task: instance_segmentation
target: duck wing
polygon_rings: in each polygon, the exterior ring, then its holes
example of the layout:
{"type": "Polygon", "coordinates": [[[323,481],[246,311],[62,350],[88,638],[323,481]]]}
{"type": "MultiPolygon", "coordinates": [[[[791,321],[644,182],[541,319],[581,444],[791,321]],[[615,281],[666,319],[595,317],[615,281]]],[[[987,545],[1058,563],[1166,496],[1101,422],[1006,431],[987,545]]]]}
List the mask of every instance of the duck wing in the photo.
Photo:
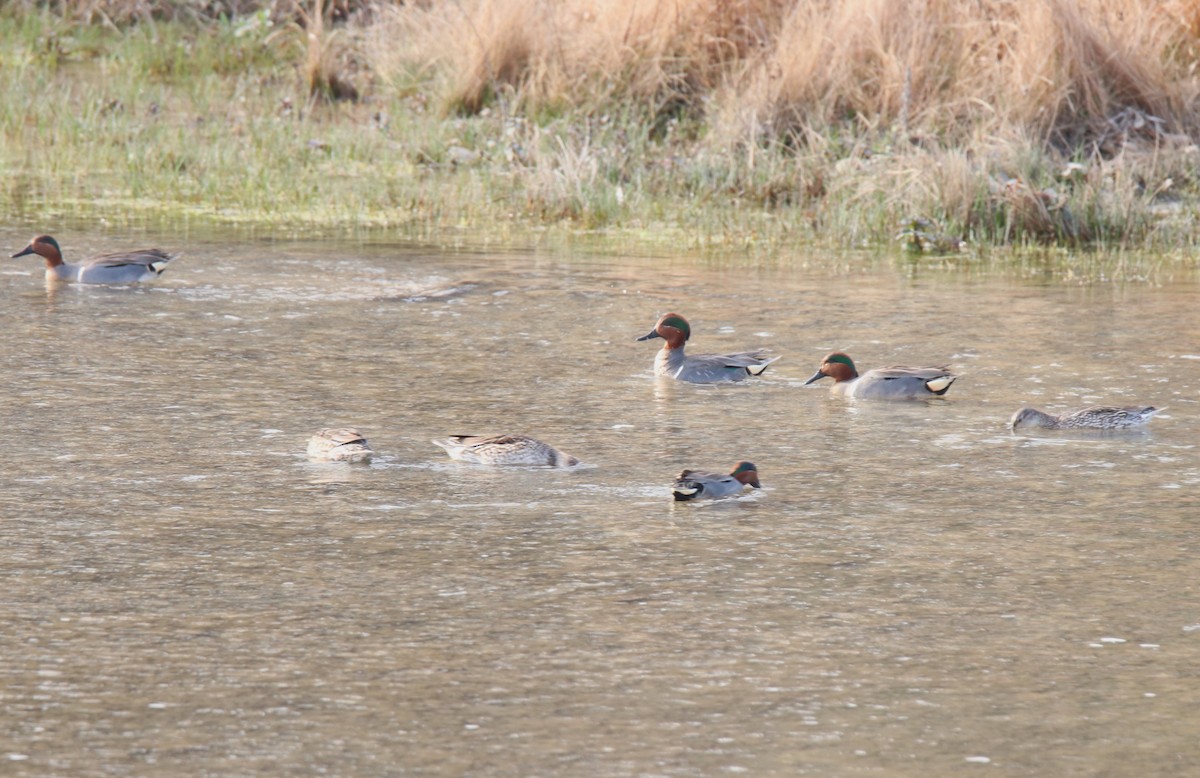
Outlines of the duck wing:
{"type": "Polygon", "coordinates": [[[329,428],[320,430],[316,433],[315,437],[326,439],[332,444],[338,446],[358,443],[363,444],[367,443],[367,439],[355,429],[351,428],[329,428]]]}
{"type": "Polygon", "coordinates": [[[170,262],[175,256],[159,249],[153,248],[126,252],[116,252],[99,255],[88,259],[83,263],[83,267],[105,267],[134,266],[149,267],[170,262]]]}
{"type": "Polygon", "coordinates": [[[523,435],[501,435],[491,436],[453,435],[444,441],[431,441],[446,450],[450,457],[485,464],[544,465],[555,467],[572,467],[579,464],[579,460],[537,439],[523,435]]]}
{"type": "Polygon", "coordinates": [[[326,428],[316,432],[308,441],[307,454],[311,460],[325,461],[368,462],[373,454],[372,450],[366,438],[353,428],[326,428]]]}
{"type": "Polygon", "coordinates": [[[956,377],[946,366],[926,367],[887,366],[868,371],[886,379],[920,378],[927,381],[939,378],[956,377]]]}
{"type": "Polygon", "coordinates": [[[867,371],[873,381],[894,382],[902,384],[915,385],[923,385],[925,390],[935,395],[944,395],[959,376],[953,373],[946,366],[927,367],[888,366],[867,371]]]}
{"type": "Polygon", "coordinates": [[[728,354],[711,354],[689,355],[686,360],[680,367],[676,377],[702,382],[706,381],[739,380],[747,375],[757,376],[764,372],[766,367],[781,357],[767,357],[765,350],[757,350],[728,354]]]}
{"type": "Polygon", "coordinates": [[[1147,422],[1156,414],[1162,410],[1151,406],[1092,406],[1061,414],[1060,421],[1061,426],[1076,427],[1120,428],[1138,426],[1147,422]]]}
{"type": "Polygon", "coordinates": [[[683,470],[676,478],[672,486],[675,501],[687,501],[699,498],[718,497],[736,490],[740,490],[742,484],[730,475],[693,470],[683,470]]]}
{"type": "Polygon", "coordinates": [[[757,350],[718,355],[714,354],[697,355],[691,358],[712,363],[715,366],[746,368],[756,367],[776,360],[780,357],[768,358],[765,348],[757,350]]]}
{"type": "Polygon", "coordinates": [[[684,469],[675,479],[675,483],[688,482],[710,482],[732,477],[724,474],[696,470],[684,469]]]}

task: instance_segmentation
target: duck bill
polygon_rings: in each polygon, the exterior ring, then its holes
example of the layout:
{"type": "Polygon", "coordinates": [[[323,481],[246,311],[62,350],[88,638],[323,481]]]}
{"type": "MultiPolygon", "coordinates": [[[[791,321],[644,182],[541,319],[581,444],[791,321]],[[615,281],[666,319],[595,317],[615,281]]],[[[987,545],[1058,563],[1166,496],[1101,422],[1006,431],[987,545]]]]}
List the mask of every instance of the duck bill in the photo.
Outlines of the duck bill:
{"type": "Polygon", "coordinates": [[[824,373],[819,370],[805,382],[805,386],[811,384],[823,378],[828,377],[824,373]]]}
{"type": "Polygon", "coordinates": [[[750,486],[756,489],[761,488],[761,483],[757,478],[748,482],[750,486]]]}
{"type": "Polygon", "coordinates": [[[646,335],[636,338],[636,341],[644,341],[656,338],[663,337],[655,330],[653,330],[646,335]]]}
{"type": "Polygon", "coordinates": [[[32,243],[20,251],[14,254],[12,254],[10,258],[16,258],[32,254],[34,254],[34,248],[32,243]]]}

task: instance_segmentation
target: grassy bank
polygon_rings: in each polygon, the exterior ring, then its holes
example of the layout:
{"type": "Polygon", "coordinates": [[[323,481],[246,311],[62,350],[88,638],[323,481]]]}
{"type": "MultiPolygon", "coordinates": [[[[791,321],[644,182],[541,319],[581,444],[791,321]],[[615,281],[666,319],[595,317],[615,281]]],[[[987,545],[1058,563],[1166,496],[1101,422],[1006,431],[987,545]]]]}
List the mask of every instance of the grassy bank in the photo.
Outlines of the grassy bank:
{"type": "Polygon", "coordinates": [[[850,246],[891,244],[903,232],[913,248],[933,251],[1026,244],[1074,247],[1184,249],[1196,243],[1200,122],[1200,13],[1192,4],[1047,0],[1034,3],[758,0],[689,3],[492,0],[399,5],[83,0],[53,7],[14,1],[0,12],[0,209],[53,226],[55,217],[164,221],[187,219],[320,229],[388,229],[414,238],[462,228],[497,236],[531,230],[593,232],[666,245],[742,250],[811,242],[850,246]]]}

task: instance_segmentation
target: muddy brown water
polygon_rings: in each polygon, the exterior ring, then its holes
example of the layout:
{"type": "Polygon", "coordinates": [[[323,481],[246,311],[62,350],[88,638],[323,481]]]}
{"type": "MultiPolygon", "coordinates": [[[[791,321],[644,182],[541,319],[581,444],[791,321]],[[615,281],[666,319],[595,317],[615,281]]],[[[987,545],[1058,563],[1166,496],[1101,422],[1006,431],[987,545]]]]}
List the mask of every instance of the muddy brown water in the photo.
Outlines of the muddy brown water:
{"type": "MultiPolygon", "coordinates": [[[[811,775],[1184,775],[1200,769],[1200,452],[1200,285],[1192,277],[1165,284],[1061,284],[949,271],[906,272],[885,261],[858,272],[718,266],[685,258],[618,258],[531,252],[438,251],[403,245],[315,242],[234,244],[194,240],[159,284],[138,288],[46,287],[33,261],[0,259],[0,363],[4,364],[0,622],[3,773],[11,775],[567,775],[610,776],[811,775]],[[654,344],[634,342],[668,309],[690,318],[695,352],[765,346],[784,356],[759,380],[719,388],[673,384],[651,377],[654,344]],[[863,369],[890,363],[949,363],[964,375],[944,400],[894,404],[850,402],[803,384],[829,349],[847,350],[863,369]],[[491,470],[449,461],[428,439],[451,433],[528,432],[585,461],[573,471],[491,470]],[[1145,431],[1118,435],[1012,435],[1003,423],[1023,403],[1055,410],[1096,402],[1169,406],[1145,431]],[[681,467],[727,468],[741,458],[758,464],[763,490],[702,507],[672,504],[667,486],[681,467]],[[372,466],[312,465],[303,458],[305,439],[316,427],[357,424],[379,453],[372,466]]],[[[72,236],[76,252],[117,248],[101,237],[72,236]]],[[[29,236],[3,233],[14,252],[29,236]]]]}

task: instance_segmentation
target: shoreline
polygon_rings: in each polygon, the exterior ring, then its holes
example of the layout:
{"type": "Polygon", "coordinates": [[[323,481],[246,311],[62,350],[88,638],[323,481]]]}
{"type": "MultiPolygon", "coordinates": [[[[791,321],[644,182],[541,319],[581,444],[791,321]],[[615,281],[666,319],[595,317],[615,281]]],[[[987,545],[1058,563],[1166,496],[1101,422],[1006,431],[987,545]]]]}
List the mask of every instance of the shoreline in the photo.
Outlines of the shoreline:
{"type": "Polygon", "coordinates": [[[1200,159],[1200,149],[1174,136],[1140,157],[1131,145],[1119,168],[1101,159],[1077,164],[1023,141],[999,150],[993,137],[977,149],[875,128],[856,136],[826,137],[826,149],[797,149],[772,141],[758,148],[719,142],[710,121],[681,111],[664,122],[632,99],[598,115],[589,103],[517,115],[512,100],[483,105],[471,115],[440,112],[436,79],[404,85],[369,71],[356,101],[325,100],[307,95],[298,39],[305,30],[269,22],[263,14],[205,24],[160,21],[120,29],[12,9],[0,14],[0,210],[22,222],[95,219],[105,224],[194,224],[288,234],[387,234],[418,241],[457,231],[487,235],[490,243],[597,241],[652,250],[679,249],[725,257],[768,257],[806,246],[950,258],[1081,252],[1099,255],[1186,254],[1200,241],[1200,193],[1182,170],[1200,159]],[[1007,160],[991,169],[974,169],[986,153],[1007,160]]]}

